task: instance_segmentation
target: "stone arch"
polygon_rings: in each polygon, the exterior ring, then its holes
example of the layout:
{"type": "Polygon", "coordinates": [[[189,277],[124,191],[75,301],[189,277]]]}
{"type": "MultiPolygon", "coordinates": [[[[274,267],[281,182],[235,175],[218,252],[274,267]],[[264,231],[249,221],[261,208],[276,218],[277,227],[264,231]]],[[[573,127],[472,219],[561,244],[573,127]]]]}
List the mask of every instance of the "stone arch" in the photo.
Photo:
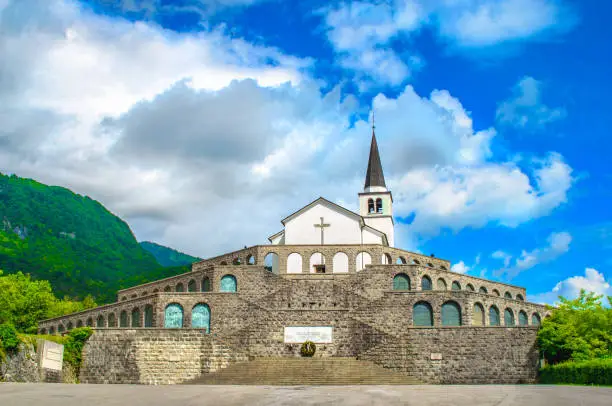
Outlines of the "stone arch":
{"type": "Polygon", "coordinates": [[[176,303],[170,303],[165,307],[164,312],[164,328],[183,328],[183,321],[184,315],[183,308],[180,304],[176,303]]]}
{"type": "Polygon", "coordinates": [[[462,326],[461,307],[457,302],[453,301],[447,301],[442,305],[441,310],[441,321],[443,326],[462,326]]]}
{"type": "Polygon", "coordinates": [[[58,330],[57,330],[60,334],[64,332],[65,330],[65,329],[63,325],[64,324],[59,324],[58,326],[58,330]]]}
{"type": "Polygon", "coordinates": [[[444,265],[440,265],[440,267],[438,267],[442,270],[446,271],[447,269],[444,265]]]}
{"type": "Polygon", "coordinates": [[[446,281],[442,278],[438,278],[436,285],[436,290],[447,290],[447,285],[446,281]]]}
{"type": "Polygon", "coordinates": [[[365,270],[366,265],[368,265],[372,263],[372,258],[370,254],[368,252],[362,251],[357,254],[356,259],[356,272],[359,272],[365,270]]]}
{"type": "Polygon", "coordinates": [[[481,286],[479,289],[479,293],[484,294],[488,294],[488,291],[486,287],[485,286],[481,286]]]}
{"type": "Polygon", "coordinates": [[[147,304],[144,309],[144,327],[147,328],[153,327],[153,307],[151,304],[147,304]]]}
{"type": "Polygon", "coordinates": [[[55,329],[52,325],[49,329],[49,333],[50,335],[54,335],[55,333],[55,329]]]}
{"type": "Polygon", "coordinates": [[[255,265],[255,256],[253,254],[249,254],[246,259],[247,263],[247,265],[255,265]]]}
{"type": "Polygon", "coordinates": [[[228,265],[227,261],[221,261],[220,264],[221,266],[225,266],[228,265]]]}
{"type": "Polygon", "coordinates": [[[396,261],[396,264],[400,265],[404,265],[407,264],[407,261],[405,257],[401,256],[399,256],[396,261]]]}
{"type": "Polygon", "coordinates": [[[500,326],[500,314],[498,309],[495,305],[491,305],[489,309],[489,325],[492,326],[500,326]]]}
{"type": "Polygon", "coordinates": [[[386,265],[391,265],[392,263],[392,258],[390,254],[388,253],[383,253],[381,259],[381,264],[386,265]]]}
{"type": "Polygon", "coordinates": [[[475,290],[474,286],[470,283],[469,282],[466,286],[466,288],[469,292],[470,291],[474,292],[475,290]]]}
{"type": "Polygon", "coordinates": [[[40,334],[45,335],[47,334],[47,329],[45,328],[41,328],[40,333],[40,334]]]}
{"type": "Polygon", "coordinates": [[[109,327],[116,327],[116,317],[114,313],[109,313],[107,318],[108,326],[109,327]]]}
{"type": "Polygon", "coordinates": [[[148,295],[148,293],[149,292],[145,291],[141,294],[141,297],[148,295]]]}
{"type": "Polygon", "coordinates": [[[377,198],[375,202],[376,206],[376,213],[378,214],[382,214],[383,212],[383,203],[382,198],[377,198]]]}
{"type": "Polygon", "coordinates": [[[131,295],[130,298],[133,299],[137,298],[139,296],[135,293],[131,295]]]}
{"type": "Polygon", "coordinates": [[[121,301],[126,301],[128,299],[127,296],[123,296],[121,299],[121,301]]]}
{"type": "Polygon", "coordinates": [[[165,292],[171,292],[172,288],[170,285],[166,285],[168,286],[165,286],[164,291],[165,292]]]}
{"type": "Polygon", "coordinates": [[[409,276],[404,273],[399,273],[394,276],[393,281],[393,290],[396,291],[405,291],[410,290],[411,286],[409,276]]]}
{"type": "Polygon", "coordinates": [[[83,327],[83,325],[84,325],[82,320],[79,319],[76,324],[76,327],[79,328],[83,327]]]}
{"type": "Polygon", "coordinates": [[[453,281],[451,285],[451,290],[455,291],[459,291],[461,290],[461,286],[459,282],[457,281],[453,281]]]}
{"type": "Polygon", "coordinates": [[[375,213],[375,206],[374,199],[370,198],[368,200],[368,213],[375,213]]]}
{"type": "Polygon", "coordinates": [[[155,288],[153,291],[153,293],[158,293],[159,292],[159,288],[155,288]]]}
{"type": "Polygon", "coordinates": [[[120,314],[120,327],[128,327],[128,317],[127,312],[126,310],[122,310],[120,314]]]}
{"type": "Polygon", "coordinates": [[[509,299],[513,299],[512,294],[508,291],[506,291],[504,295],[505,298],[509,299]]]}
{"type": "Polygon", "coordinates": [[[309,271],[310,273],[314,273],[316,272],[316,268],[322,266],[324,267],[326,262],[325,256],[320,252],[315,252],[310,256],[309,265],[309,271]]]}
{"type": "Polygon", "coordinates": [[[264,260],[264,265],[265,269],[274,274],[278,275],[279,273],[279,258],[277,253],[273,252],[270,252],[265,255],[264,260]]]}
{"type": "Polygon", "coordinates": [[[499,291],[497,289],[493,289],[492,292],[493,294],[499,297],[500,296],[501,296],[499,291]]]}
{"type": "Polygon", "coordinates": [[[101,328],[105,327],[105,322],[104,317],[103,315],[99,315],[96,320],[96,326],[97,328],[101,328]]]}
{"type": "Polygon", "coordinates": [[[302,273],[303,266],[303,262],[302,257],[299,253],[294,252],[290,254],[289,254],[287,258],[287,273],[294,274],[302,273]]]}
{"type": "Polygon", "coordinates": [[[93,319],[91,316],[87,318],[86,322],[86,326],[89,327],[93,327],[94,323],[93,319]]]}
{"type": "Polygon", "coordinates": [[[242,263],[242,261],[240,257],[234,257],[232,261],[232,265],[241,265],[242,263]]]}
{"type": "Polygon", "coordinates": [[[415,303],[413,307],[413,326],[433,326],[433,311],[431,306],[428,302],[420,301],[415,303]]]}
{"type": "Polygon", "coordinates": [[[211,314],[210,312],[210,308],[207,304],[203,303],[198,303],[192,308],[192,312],[191,327],[196,328],[204,329],[208,334],[210,331],[210,318],[211,314]]]}
{"type": "Polygon", "coordinates": [[[432,290],[433,286],[432,285],[432,281],[430,277],[426,275],[423,275],[421,279],[421,290],[428,291],[428,290],[432,290]]]}
{"type": "Polygon", "coordinates": [[[210,279],[206,276],[202,278],[201,285],[201,291],[204,292],[209,292],[213,289],[211,289],[211,284],[210,279]]]}
{"type": "Polygon", "coordinates": [[[237,292],[237,280],[235,276],[230,274],[226,274],[221,278],[220,285],[220,292],[237,292]]]}
{"type": "Polygon", "coordinates": [[[333,273],[348,273],[349,271],[349,259],[347,254],[343,252],[337,252],[334,256],[332,261],[333,263],[333,273]]]}
{"type": "Polygon", "coordinates": [[[141,319],[140,321],[141,314],[140,310],[137,306],[132,310],[131,315],[131,327],[136,328],[141,327],[141,319]]]}
{"type": "Polygon", "coordinates": [[[70,321],[67,326],[67,330],[69,331],[73,329],[74,327],[74,326],[72,322],[73,321],[70,321]]]}
{"type": "Polygon", "coordinates": [[[485,313],[483,305],[480,303],[476,302],[473,307],[473,310],[472,325],[477,326],[484,326],[485,324],[485,313]]]}
{"type": "Polygon", "coordinates": [[[520,293],[516,295],[516,300],[523,301],[524,301],[524,296],[523,298],[522,293],[521,295],[520,293]]]}
{"type": "Polygon", "coordinates": [[[175,291],[178,292],[184,292],[185,289],[183,283],[178,283],[175,287],[175,291]]]}
{"type": "Polygon", "coordinates": [[[531,325],[536,326],[540,326],[541,324],[541,319],[540,315],[536,312],[535,311],[532,315],[531,320],[531,325]]]}
{"type": "Polygon", "coordinates": [[[413,264],[418,265],[420,265],[420,261],[416,259],[412,258],[414,259],[411,260],[413,264]]]}
{"type": "Polygon", "coordinates": [[[187,288],[188,290],[188,292],[197,292],[197,285],[195,280],[194,279],[190,279],[192,280],[189,280],[187,288]]]}
{"type": "Polygon", "coordinates": [[[514,313],[511,308],[506,308],[504,311],[504,325],[510,327],[515,326],[515,320],[514,313]]]}
{"type": "Polygon", "coordinates": [[[527,326],[528,324],[528,317],[526,312],[520,309],[518,317],[520,327],[521,326],[527,326]]]}
{"type": "Polygon", "coordinates": [[[434,265],[431,263],[427,263],[427,266],[431,268],[434,268],[434,265]]]}

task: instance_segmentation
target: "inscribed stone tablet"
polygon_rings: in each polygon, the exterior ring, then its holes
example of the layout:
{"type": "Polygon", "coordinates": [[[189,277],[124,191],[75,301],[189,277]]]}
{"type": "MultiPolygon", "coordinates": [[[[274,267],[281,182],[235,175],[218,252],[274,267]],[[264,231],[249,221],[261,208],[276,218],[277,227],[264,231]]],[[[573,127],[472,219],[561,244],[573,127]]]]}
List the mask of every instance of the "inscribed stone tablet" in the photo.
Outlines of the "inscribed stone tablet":
{"type": "Polygon", "coordinates": [[[333,327],[329,326],[301,326],[297,327],[285,327],[284,332],[284,343],[302,343],[306,341],[311,341],[315,343],[332,343],[332,335],[333,327]]]}
{"type": "Polygon", "coordinates": [[[61,371],[63,363],[63,354],[64,346],[60,344],[45,340],[41,342],[43,347],[41,353],[41,367],[47,369],[61,371]]]}
{"type": "Polygon", "coordinates": [[[433,360],[442,360],[442,354],[440,353],[431,353],[430,357],[432,361],[433,360]]]}

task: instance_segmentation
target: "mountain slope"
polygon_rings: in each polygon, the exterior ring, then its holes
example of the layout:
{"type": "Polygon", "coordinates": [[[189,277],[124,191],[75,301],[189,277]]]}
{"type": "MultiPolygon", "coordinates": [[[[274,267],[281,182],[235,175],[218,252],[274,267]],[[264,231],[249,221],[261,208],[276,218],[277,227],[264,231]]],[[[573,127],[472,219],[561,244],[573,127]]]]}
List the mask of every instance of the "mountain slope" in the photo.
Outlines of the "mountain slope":
{"type": "Polygon", "coordinates": [[[165,246],[149,241],[143,241],[139,243],[141,247],[154,256],[158,263],[163,266],[184,266],[192,264],[192,263],[200,260],[200,258],[194,257],[165,246]]]}
{"type": "Polygon", "coordinates": [[[49,280],[57,294],[79,297],[91,294],[98,298],[99,303],[113,300],[116,289],[187,271],[184,267],[169,269],[161,267],[153,257],[139,245],[128,225],[98,202],[88,197],[76,194],[65,188],[45,185],[29,179],[0,174],[0,269],[10,273],[21,271],[31,274],[33,278],[49,280]]]}

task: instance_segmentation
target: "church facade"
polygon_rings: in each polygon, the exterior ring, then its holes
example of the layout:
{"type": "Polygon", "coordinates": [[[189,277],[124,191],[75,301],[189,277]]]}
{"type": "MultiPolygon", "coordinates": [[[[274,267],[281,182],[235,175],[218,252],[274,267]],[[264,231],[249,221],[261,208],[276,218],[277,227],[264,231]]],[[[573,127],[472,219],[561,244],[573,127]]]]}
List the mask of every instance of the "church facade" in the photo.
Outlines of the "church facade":
{"type": "Polygon", "coordinates": [[[80,326],[91,326],[96,330],[85,349],[81,380],[87,382],[178,383],[224,368],[232,363],[266,357],[298,357],[301,342],[312,339],[317,345],[316,357],[351,357],[372,362],[427,383],[525,383],[535,381],[539,358],[535,343],[538,326],[547,313],[545,306],[527,302],[524,288],[452,272],[449,261],[396,248],[394,243],[393,196],[386,186],[376,139],[373,131],[364,190],[358,194],[359,212],[354,212],[321,197],[283,219],[283,229],[269,237],[270,244],[254,246],[194,263],[191,272],[119,291],[116,303],[38,323],[40,333],[61,334],[80,326]]]}

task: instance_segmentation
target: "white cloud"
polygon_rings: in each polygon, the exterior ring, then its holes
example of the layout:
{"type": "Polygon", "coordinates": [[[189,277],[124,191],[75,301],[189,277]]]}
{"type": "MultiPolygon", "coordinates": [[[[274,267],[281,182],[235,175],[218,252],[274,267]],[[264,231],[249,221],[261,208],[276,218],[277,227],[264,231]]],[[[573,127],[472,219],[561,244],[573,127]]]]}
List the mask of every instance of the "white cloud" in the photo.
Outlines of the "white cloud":
{"type": "Polygon", "coordinates": [[[459,262],[452,265],[451,267],[451,271],[458,273],[463,274],[467,273],[471,268],[471,267],[466,265],[463,261],[459,261],[459,262]]]}
{"type": "MultiPolygon", "coordinates": [[[[603,295],[612,296],[612,287],[609,281],[607,281],[603,273],[593,268],[585,268],[585,276],[573,276],[557,283],[551,291],[532,295],[528,298],[531,302],[552,304],[558,301],[558,297],[561,296],[570,299],[578,298],[581,288],[588,292],[594,292],[599,295],[603,295]]],[[[606,303],[605,298],[603,303],[606,303]]]]}
{"type": "Polygon", "coordinates": [[[552,108],[543,104],[541,95],[542,83],[531,77],[524,77],[515,85],[513,97],[501,103],[498,107],[496,113],[497,121],[502,124],[513,126],[519,128],[540,128],[547,124],[561,119],[566,116],[566,111],[562,108],[552,108]]]}
{"type": "Polygon", "coordinates": [[[522,272],[543,263],[551,262],[567,252],[572,239],[571,235],[567,232],[552,232],[547,239],[547,245],[543,247],[534,249],[530,251],[523,250],[520,256],[515,259],[513,264],[509,266],[512,258],[508,254],[498,251],[492,255],[495,258],[504,260],[504,267],[494,271],[494,275],[498,277],[503,276],[510,280],[522,272]]]}

